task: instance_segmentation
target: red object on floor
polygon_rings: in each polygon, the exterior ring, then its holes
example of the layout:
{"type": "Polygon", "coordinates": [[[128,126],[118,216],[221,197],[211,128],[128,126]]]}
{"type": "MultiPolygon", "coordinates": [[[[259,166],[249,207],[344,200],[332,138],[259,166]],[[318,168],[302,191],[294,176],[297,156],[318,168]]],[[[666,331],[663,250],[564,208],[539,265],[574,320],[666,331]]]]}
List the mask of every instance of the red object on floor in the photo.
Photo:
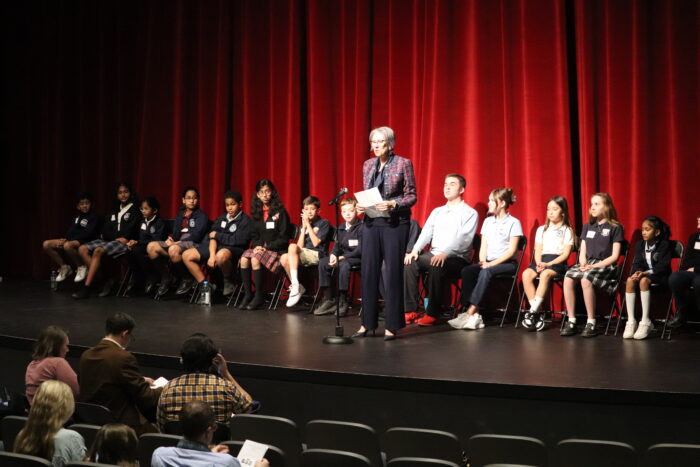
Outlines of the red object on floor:
{"type": "Polygon", "coordinates": [[[405,313],[405,320],[406,324],[410,324],[416,322],[420,317],[420,313],[416,312],[407,312],[409,313],[405,313]]]}
{"type": "Polygon", "coordinates": [[[422,318],[416,321],[416,323],[420,326],[430,326],[434,325],[437,321],[437,318],[425,314],[422,318]]]}

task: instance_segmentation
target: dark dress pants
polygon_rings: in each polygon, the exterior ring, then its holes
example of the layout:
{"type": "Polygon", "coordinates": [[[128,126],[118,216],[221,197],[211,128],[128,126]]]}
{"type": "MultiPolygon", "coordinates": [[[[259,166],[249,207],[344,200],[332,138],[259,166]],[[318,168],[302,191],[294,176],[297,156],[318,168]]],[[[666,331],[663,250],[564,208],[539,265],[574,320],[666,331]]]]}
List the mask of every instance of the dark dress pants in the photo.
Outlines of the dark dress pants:
{"type": "Polygon", "coordinates": [[[687,295],[691,286],[693,286],[696,303],[696,305],[700,310],[700,273],[692,271],[678,271],[671,274],[668,280],[668,284],[671,290],[677,309],[683,312],[687,312],[688,302],[687,295]]]}
{"type": "Polygon", "coordinates": [[[334,269],[338,269],[339,279],[339,291],[347,291],[349,287],[350,271],[351,267],[360,264],[360,258],[353,258],[345,259],[337,263],[335,268],[329,265],[329,257],[324,257],[319,260],[318,268],[319,272],[319,286],[323,288],[330,287],[332,282],[334,286],[336,282],[331,280],[333,271],[334,269]]]}
{"type": "Polygon", "coordinates": [[[362,323],[367,330],[377,329],[378,314],[379,285],[381,278],[382,263],[385,263],[385,321],[386,329],[393,332],[405,326],[404,312],[403,263],[409,229],[409,222],[392,221],[387,218],[365,219],[363,224],[361,273],[362,277],[362,298],[363,302],[362,323]]]}
{"type": "Polygon", "coordinates": [[[447,257],[442,267],[431,266],[430,261],[434,255],[429,252],[424,252],[419,255],[417,260],[408,265],[404,266],[404,303],[406,311],[416,311],[418,307],[419,294],[418,291],[418,282],[422,273],[428,272],[428,283],[424,284],[428,292],[428,307],[425,312],[430,316],[438,318],[441,313],[443,300],[444,282],[445,278],[459,278],[462,269],[468,264],[466,260],[456,257],[447,257]]]}

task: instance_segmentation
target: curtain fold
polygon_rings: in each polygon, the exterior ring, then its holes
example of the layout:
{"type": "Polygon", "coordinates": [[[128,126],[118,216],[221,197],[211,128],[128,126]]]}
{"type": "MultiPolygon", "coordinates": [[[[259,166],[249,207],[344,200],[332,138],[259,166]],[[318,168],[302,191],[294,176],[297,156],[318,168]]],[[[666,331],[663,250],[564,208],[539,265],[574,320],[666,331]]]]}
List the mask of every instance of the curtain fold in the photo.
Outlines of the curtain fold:
{"type": "MultiPolygon", "coordinates": [[[[546,200],[560,194],[584,214],[592,192],[610,191],[629,234],[647,214],[659,214],[671,224],[676,237],[684,240],[694,227],[694,183],[699,171],[700,98],[698,92],[700,8],[696,1],[510,0],[238,0],[58,1],[30,0],[2,5],[3,73],[3,145],[8,161],[1,175],[4,199],[29,211],[20,240],[14,228],[1,229],[3,250],[0,275],[45,277],[49,262],[39,247],[42,240],[64,235],[78,190],[92,191],[96,198],[95,211],[104,214],[111,208],[116,180],[132,181],[139,195],[159,197],[164,217],[174,217],[184,185],[198,185],[203,209],[213,218],[223,210],[221,196],[228,187],[241,190],[247,210],[256,180],[267,176],[275,182],[294,222],[306,194],[318,195],[324,204],[342,187],[361,190],[361,163],[369,157],[368,131],[385,124],[397,131],[396,152],[414,161],[419,199],[413,214],[422,224],[432,209],[445,202],[441,191],[445,173],[464,173],[468,182],[465,198],[484,218],[489,190],[502,186],[514,187],[518,200],[512,211],[530,238],[545,219],[546,200]]],[[[332,208],[324,208],[323,216],[333,219],[332,208]]]]}

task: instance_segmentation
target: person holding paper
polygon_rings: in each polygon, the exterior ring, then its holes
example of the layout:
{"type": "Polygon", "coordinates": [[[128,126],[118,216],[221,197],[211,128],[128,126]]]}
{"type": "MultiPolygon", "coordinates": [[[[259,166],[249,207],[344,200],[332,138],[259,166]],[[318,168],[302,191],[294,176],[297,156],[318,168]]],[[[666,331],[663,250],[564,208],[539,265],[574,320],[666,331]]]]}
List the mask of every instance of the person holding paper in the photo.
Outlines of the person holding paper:
{"type": "MultiPolygon", "coordinates": [[[[181,415],[182,428],[184,439],[180,440],[176,447],[159,447],[153,452],[151,463],[152,467],[240,467],[241,464],[238,459],[230,455],[228,447],[224,445],[211,446],[212,441],[216,426],[216,418],[213,410],[205,403],[201,401],[191,401],[184,405],[181,415]]],[[[255,462],[254,467],[265,467],[271,464],[264,458],[255,462]]]]}
{"type": "Polygon", "coordinates": [[[394,154],[395,138],[394,131],[388,127],[380,127],[372,130],[369,136],[371,149],[375,157],[364,162],[363,167],[363,182],[364,190],[377,189],[381,196],[381,200],[372,205],[358,205],[358,210],[365,213],[363,225],[362,244],[362,294],[363,302],[362,325],[352,337],[365,337],[368,331],[374,331],[378,323],[378,307],[380,272],[384,262],[386,275],[384,279],[386,288],[385,305],[385,332],[384,339],[388,341],[395,339],[397,331],[405,326],[403,295],[403,261],[405,253],[411,215],[411,207],[417,202],[414,169],[410,160],[394,154]]]}

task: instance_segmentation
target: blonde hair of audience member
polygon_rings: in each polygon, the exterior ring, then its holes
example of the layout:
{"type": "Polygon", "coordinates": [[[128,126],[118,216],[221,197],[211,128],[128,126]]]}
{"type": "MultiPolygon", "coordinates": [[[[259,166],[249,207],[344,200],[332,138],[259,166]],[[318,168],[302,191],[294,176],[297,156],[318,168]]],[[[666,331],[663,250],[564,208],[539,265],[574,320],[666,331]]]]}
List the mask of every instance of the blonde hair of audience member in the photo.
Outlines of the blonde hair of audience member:
{"type": "Polygon", "coordinates": [[[48,459],[53,458],[54,448],[54,437],[74,412],[74,399],[70,387],[64,383],[53,379],[42,383],[34,398],[25,427],[21,430],[16,438],[13,452],[32,455],[48,459]]]}
{"type": "Polygon", "coordinates": [[[138,467],[138,438],[134,430],[127,425],[116,423],[111,423],[101,427],[96,436],[88,456],[91,462],[97,462],[105,464],[113,464],[122,467],[138,467]]]}

